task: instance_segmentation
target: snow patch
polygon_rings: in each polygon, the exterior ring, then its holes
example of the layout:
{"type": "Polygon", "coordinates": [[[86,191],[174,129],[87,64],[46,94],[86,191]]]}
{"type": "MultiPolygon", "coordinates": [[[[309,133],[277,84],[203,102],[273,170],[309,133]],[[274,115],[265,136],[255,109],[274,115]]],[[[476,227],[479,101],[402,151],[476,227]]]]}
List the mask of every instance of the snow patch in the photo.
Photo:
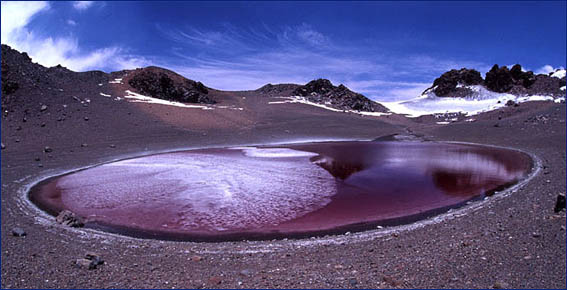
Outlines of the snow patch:
{"type": "Polygon", "coordinates": [[[173,106],[185,108],[189,108],[206,110],[223,109],[229,109],[242,111],[244,109],[240,107],[229,106],[223,105],[224,106],[207,105],[203,105],[189,104],[178,102],[165,100],[151,97],[143,95],[133,92],[129,90],[126,90],[127,95],[123,97],[132,102],[148,103],[173,106]]]}
{"type": "Polygon", "coordinates": [[[566,70],[564,69],[560,69],[556,71],[551,74],[551,77],[553,77],[561,79],[565,77],[566,77],[566,70]]]}
{"type": "Polygon", "coordinates": [[[111,97],[111,95],[105,94],[101,92],[99,94],[102,96],[107,97],[111,97]]]}
{"type": "Polygon", "coordinates": [[[387,108],[392,112],[405,115],[412,118],[427,115],[441,113],[462,113],[467,116],[470,116],[504,107],[507,101],[511,100],[517,103],[532,101],[552,101],[555,99],[550,96],[540,96],[536,95],[519,97],[511,94],[491,92],[478,85],[473,86],[467,86],[473,93],[473,97],[461,98],[439,97],[430,90],[424,94],[416,98],[410,100],[393,102],[378,102],[387,108]]]}
{"type": "Polygon", "coordinates": [[[170,101],[165,100],[151,97],[142,95],[131,91],[130,90],[126,90],[127,95],[123,97],[133,102],[150,103],[155,104],[166,105],[187,108],[193,108],[206,110],[209,109],[214,109],[207,106],[201,105],[190,105],[178,102],[170,101]]]}
{"type": "Polygon", "coordinates": [[[378,116],[391,115],[391,113],[377,112],[371,112],[352,110],[345,110],[333,108],[325,105],[309,101],[305,97],[297,96],[293,96],[289,97],[275,97],[277,98],[286,99],[283,101],[272,101],[267,104],[279,104],[294,103],[298,103],[315,106],[324,109],[336,112],[353,113],[361,115],[378,116]]]}
{"type": "Polygon", "coordinates": [[[114,84],[122,84],[122,78],[117,78],[112,81],[109,81],[109,83],[114,84]]]}

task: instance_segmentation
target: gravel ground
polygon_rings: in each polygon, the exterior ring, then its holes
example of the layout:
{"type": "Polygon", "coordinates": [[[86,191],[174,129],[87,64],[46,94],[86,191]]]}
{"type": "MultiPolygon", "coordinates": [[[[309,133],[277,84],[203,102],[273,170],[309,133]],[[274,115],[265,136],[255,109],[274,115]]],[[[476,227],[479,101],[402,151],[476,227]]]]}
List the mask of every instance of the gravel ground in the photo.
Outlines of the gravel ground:
{"type": "Polygon", "coordinates": [[[2,218],[2,288],[566,288],[565,253],[565,211],[555,214],[553,210],[558,193],[565,193],[565,105],[548,102],[528,103],[476,116],[477,121],[435,125],[434,120],[426,118],[411,120],[400,116],[366,117],[329,111],[300,104],[267,105],[268,99],[250,92],[213,92],[220,105],[242,106],[244,110],[223,114],[221,109],[187,114],[161,105],[135,104],[104,97],[99,92],[112,95],[120,94],[124,88],[107,84],[106,75],[104,80],[94,79],[79,86],[72,81],[39,101],[31,99],[4,113],[2,119],[2,218]],[[27,190],[34,182],[75,169],[113,160],[175,149],[336,139],[371,139],[394,133],[419,135],[431,140],[470,142],[516,148],[532,154],[540,161],[531,179],[512,190],[437,217],[413,224],[358,233],[297,240],[249,241],[214,243],[177,242],[136,239],[83,229],[73,229],[57,224],[54,218],[38,211],[24,199],[27,190]],[[74,265],[89,252],[96,252],[105,262],[94,270],[74,265]],[[25,237],[11,234],[16,227],[26,232],[25,237]],[[72,97],[91,100],[86,106],[72,97]]]}

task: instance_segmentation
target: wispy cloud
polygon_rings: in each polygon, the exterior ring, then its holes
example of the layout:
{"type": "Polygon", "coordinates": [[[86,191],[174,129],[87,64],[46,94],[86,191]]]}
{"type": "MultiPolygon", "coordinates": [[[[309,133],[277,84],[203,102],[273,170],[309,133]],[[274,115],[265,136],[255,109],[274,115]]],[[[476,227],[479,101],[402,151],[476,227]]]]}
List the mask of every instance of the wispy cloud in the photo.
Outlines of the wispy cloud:
{"type": "Polygon", "coordinates": [[[484,70],[489,66],[479,62],[438,59],[425,55],[412,55],[405,57],[387,55],[375,47],[360,46],[342,43],[338,43],[308,24],[303,23],[297,26],[271,27],[265,25],[251,29],[238,29],[227,24],[218,30],[207,30],[189,27],[183,29],[158,26],[159,31],[182,47],[171,51],[175,61],[165,61],[161,64],[182,74],[189,78],[196,79],[220,89],[231,90],[244,90],[257,88],[267,83],[305,83],[316,78],[326,78],[337,84],[343,83],[352,89],[375,99],[401,100],[419,96],[431,83],[438,76],[449,69],[466,67],[484,70]],[[198,54],[187,55],[185,51],[203,51],[198,54]]]}
{"type": "Polygon", "coordinates": [[[78,10],[81,11],[83,11],[91,7],[94,3],[94,1],[73,1],[73,7],[78,10]]]}
{"type": "MultiPolygon", "coordinates": [[[[1,32],[2,38],[1,43],[10,45],[13,48],[18,50],[27,52],[33,60],[45,66],[53,66],[60,64],[73,70],[80,71],[105,68],[113,69],[132,68],[135,66],[146,65],[150,62],[139,56],[130,56],[125,49],[117,46],[111,47],[106,47],[86,52],[81,49],[77,39],[73,37],[40,37],[33,30],[29,30],[27,26],[33,18],[50,9],[49,3],[45,2],[1,2],[1,18],[2,22],[1,32]]],[[[74,26],[75,21],[67,23],[74,26]]],[[[79,2],[83,5],[91,5],[81,2],[79,2]]]]}
{"type": "MultiPolygon", "coordinates": [[[[62,65],[80,71],[91,69],[119,70],[152,65],[159,65],[176,71],[189,78],[201,81],[210,86],[226,90],[242,90],[255,89],[267,83],[305,83],[316,78],[327,78],[337,85],[341,83],[374,99],[396,100],[416,97],[438,76],[449,69],[465,67],[486,71],[490,68],[485,63],[415,54],[388,53],[376,41],[348,42],[336,39],[307,23],[275,27],[264,24],[248,27],[236,27],[230,24],[220,24],[214,28],[193,26],[178,27],[156,24],[156,28],[169,42],[171,49],[159,55],[146,57],[134,54],[126,48],[119,45],[86,50],[80,44],[77,38],[70,35],[43,37],[27,26],[32,19],[51,9],[48,2],[2,2],[2,42],[20,51],[25,51],[37,62],[46,66],[62,65]]],[[[81,2],[85,9],[94,5],[81,2]]],[[[67,24],[73,26],[76,22],[70,19],[67,24]]]]}

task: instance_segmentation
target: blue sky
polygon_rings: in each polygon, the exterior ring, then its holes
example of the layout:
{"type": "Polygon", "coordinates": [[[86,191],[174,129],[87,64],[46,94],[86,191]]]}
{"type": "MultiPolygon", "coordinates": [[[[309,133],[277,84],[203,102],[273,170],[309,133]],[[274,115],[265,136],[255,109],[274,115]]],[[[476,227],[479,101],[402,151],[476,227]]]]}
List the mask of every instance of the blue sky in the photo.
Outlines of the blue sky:
{"type": "Polygon", "coordinates": [[[376,100],[401,100],[416,97],[442,73],[453,68],[469,67],[485,72],[494,64],[507,65],[519,63],[528,69],[543,73],[566,65],[566,1],[514,2],[299,2],[24,2],[2,2],[2,42],[29,54],[35,62],[48,66],[60,64],[78,71],[98,69],[108,71],[155,65],[165,67],[215,88],[229,90],[255,89],[267,83],[304,83],[316,78],[327,78],[337,85],[341,83],[376,100]]]}

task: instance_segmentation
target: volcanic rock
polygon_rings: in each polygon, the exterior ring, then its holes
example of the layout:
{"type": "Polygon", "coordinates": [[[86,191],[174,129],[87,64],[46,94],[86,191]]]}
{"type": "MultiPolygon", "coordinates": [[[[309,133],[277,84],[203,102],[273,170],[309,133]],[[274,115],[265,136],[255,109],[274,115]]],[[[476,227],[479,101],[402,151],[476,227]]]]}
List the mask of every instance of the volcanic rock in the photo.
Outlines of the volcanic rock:
{"type": "Polygon", "coordinates": [[[12,229],[12,235],[18,237],[26,236],[27,234],[24,229],[17,227],[12,229]]]}
{"type": "Polygon", "coordinates": [[[104,264],[104,261],[100,255],[96,253],[92,252],[88,252],[85,256],[85,259],[90,260],[91,262],[95,267],[96,269],[96,266],[104,264]]]}
{"type": "Polygon", "coordinates": [[[512,77],[515,81],[517,85],[520,85],[526,88],[528,88],[536,81],[534,73],[532,71],[528,71],[524,72],[522,69],[521,65],[517,64],[516,64],[511,68],[510,73],[512,77]]]}
{"type": "Polygon", "coordinates": [[[272,97],[273,96],[289,96],[291,92],[292,92],[299,87],[300,87],[300,85],[294,84],[277,84],[275,85],[271,84],[267,84],[256,90],[258,93],[272,97]]]}
{"type": "Polygon", "coordinates": [[[62,210],[56,218],[56,222],[60,224],[72,227],[80,227],[84,226],[84,224],[83,219],[72,212],[67,210],[62,210]]]}
{"type": "Polygon", "coordinates": [[[505,282],[501,281],[496,281],[493,286],[494,289],[505,289],[509,288],[509,284],[505,282]]]}
{"type": "Polygon", "coordinates": [[[96,265],[93,262],[93,261],[86,259],[77,259],[76,261],[75,259],[74,265],[78,268],[91,270],[96,269],[96,265]]]}
{"type": "Polygon", "coordinates": [[[510,69],[505,66],[499,67],[496,63],[486,75],[484,81],[479,72],[475,70],[463,68],[459,70],[451,70],[443,74],[435,80],[432,86],[423,92],[424,95],[432,91],[437,97],[454,97],[461,98],[474,96],[476,94],[470,86],[477,85],[481,85],[489,91],[500,93],[508,93],[516,96],[539,95],[544,96],[561,97],[566,95],[561,89],[565,84],[565,78],[559,78],[554,76],[543,74],[536,75],[531,71],[523,71],[521,65],[517,64],[510,69]]]}
{"type": "MultiPolygon", "coordinates": [[[[506,66],[499,67],[496,63],[486,75],[485,83],[487,88],[492,91],[502,93],[509,92],[515,95],[531,94],[529,95],[538,94],[542,94],[549,95],[538,89],[534,90],[530,90],[533,85],[537,82],[538,78],[543,80],[547,86],[551,85],[547,81],[553,77],[542,75],[535,76],[533,72],[531,71],[524,72],[519,64],[514,65],[510,71],[506,66]]],[[[546,87],[543,83],[539,86],[546,87]]],[[[555,83],[553,80],[549,82],[555,83]]],[[[558,85],[557,89],[559,89],[558,85]]]]}
{"type": "Polygon", "coordinates": [[[208,284],[214,285],[218,285],[222,283],[222,278],[219,276],[214,276],[210,277],[208,281],[210,283],[208,284]]]}
{"type": "Polygon", "coordinates": [[[300,96],[304,97],[310,101],[315,103],[324,104],[337,109],[362,111],[371,112],[384,112],[389,111],[384,107],[360,94],[353,92],[343,85],[335,86],[327,79],[318,79],[310,82],[303,86],[299,87],[292,92],[292,96],[300,96]]]}
{"type": "Polygon", "coordinates": [[[554,212],[558,213],[559,212],[566,208],[566,198],[564,193],[560,193],[557,197],[556,203],[554,208],[554,212]]]}
{"type": "Polygon", "coordinates": [[[535,80],[533,84],[528,88],[526,93],[529,95],[546,95],[556,97],[565,97],[565,91],[562,91],[560,88],[566,85],[566,79],[564,78],[560,79],[555,77],[548,76],[550,75],[538,74],[540,75],[535,76],[535,80]]]}
{"type": "Polygon", "coordinates": [[[453,97],[465,97],[471,93],[470,89],[461,86],[477,85],[482,84],[483,80],[479,72],[473,69],[461,68],[463,69],[457,70],[454,69],[444,73],[438,78],[434,80],[433,86],[429,89],[433,89],[433,92],[438,96],[448,96],[449,94],[453,97]]]}
{"type": "Polygon", "coordinates": [[[249,269],[245,269],[241,271],[240,270],[240,275],[247,277],[249,277],[253,275],[253,271],[249,269]]]}
{"type": "Polygon", "coordinates": [[[505,105],[508,106],[513,106],[518,104],[512,100],[508,100],[505,105]]]}
{"type": "Polygon", "coordinates": [[[489,90],[500,93],[508,92],[512,88],[514,84],[514,80],[511,73],[506,66],[499,67],[496,63],[490,71],[486,73],[485,85],[489,90]]]}
{"type": "Polygon", "coordinates": [[[174,101],[192,103],[198,103],[211,104],[216,103],[208,95],[208,88],[201,83],[187,79],[171,71],[155,67],[149,67],[133,71],[133,75],[127,83],[141,94],[157,98],[174,101]]]}

